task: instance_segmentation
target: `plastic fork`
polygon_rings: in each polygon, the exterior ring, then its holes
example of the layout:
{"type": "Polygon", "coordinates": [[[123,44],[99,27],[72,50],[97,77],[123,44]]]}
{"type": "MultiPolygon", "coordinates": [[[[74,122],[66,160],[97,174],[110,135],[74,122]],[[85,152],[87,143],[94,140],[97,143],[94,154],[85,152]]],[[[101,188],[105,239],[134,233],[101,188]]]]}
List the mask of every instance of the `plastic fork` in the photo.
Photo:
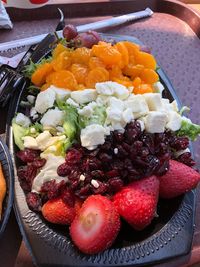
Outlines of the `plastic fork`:
{"type": "MultiPolygon", "coordinates": [[[[23,69],[25,65],[29,62],[30,58],[35,63],[36,63],[43,57],[49,53],[51,49],[51,45],[56,41],[56,36],[52,34],[50,34],[38,45],[32,45],[22,58],[16,68],[11,67],[5,64],[1,65],[0,68],[0,106],[4,107],[7,103],[11,96],[20,86],[23,87],[23,85],[26,81],[26,80],[22,72],[23,69]]],[[[64,15],[62,11],[63,10],[58,9],[60,13],[60,19],[58,24],[57,25],[56,30],[60,30],[64,28],[65,24],[64,19],[64,15]]]]}
{"type": "Polygon", "coordinates": [[[0,68],[0,104],[3,108],[6,105],[10,97],[20,85],[21,84],[22,84],[24,79],[22,75],[14,70],[8,66],[4,65],[3,64],[0,68]]]}

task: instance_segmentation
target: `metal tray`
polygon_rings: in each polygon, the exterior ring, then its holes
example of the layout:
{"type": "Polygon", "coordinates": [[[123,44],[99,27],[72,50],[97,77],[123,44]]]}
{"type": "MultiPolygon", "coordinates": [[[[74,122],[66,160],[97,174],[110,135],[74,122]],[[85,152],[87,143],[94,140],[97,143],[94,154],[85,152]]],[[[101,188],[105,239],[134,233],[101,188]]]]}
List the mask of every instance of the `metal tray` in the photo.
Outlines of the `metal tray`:
{"type": "MultiPolygon", "coordinates": [[[[115,243],[111,248],[100,254],[89,256],[80,253],[72,243],[69,236],[67,228],[55,226],[45,222],[41,215],[33,212],[29,209],[26,203],[25,196],[19,184],[16,173],[17,161],[15,156],[16,148],[13,142],[12,131],[12,127],[10,127],[10,150],[14,162],[15,176],[15,209],[21,232],[28,248],[35,262],[39,266],[126,266],[142,266],[157,262],[161,262],[168,259],[187,254],[191,249],[192,240],[194,228],[195,200],[195,191],[187,193],[184,197],[180,197],[169,201],[160,200],[158,206],[158,213],[161,215],[151,223],[151,225],[141,232],[135,232],[128,224],[123,223],[120,233],[115,243]]],[[[161,80],[165,87],[164,96],[172,100],[176,99],[180,107],[180,102],[173,87],[161,68],[159,74],[161,80]]],[[[107,35],[103,34],[104,38],[118,41],[125,40],[136,42],[141,44],[136,38],[128,36],[112,35],[107,35]]],[[[26,94],[26,88],[11,102],[11,106],[16,108],[13,113],[20,110],[18,106],[19,102],[26,94]]]]}
{"type": "Polygon", "coordinates": [[[0,139],[0,161],[2,165],[3,170],[6,181],[7,192],[3,203],[3,208],[2,219],[0,222],[0,239],[3,234],[6,227],[11,210],[13,202],[14,192],[14,175],[12,161],[7,147],[4,142],[0,139]]]}

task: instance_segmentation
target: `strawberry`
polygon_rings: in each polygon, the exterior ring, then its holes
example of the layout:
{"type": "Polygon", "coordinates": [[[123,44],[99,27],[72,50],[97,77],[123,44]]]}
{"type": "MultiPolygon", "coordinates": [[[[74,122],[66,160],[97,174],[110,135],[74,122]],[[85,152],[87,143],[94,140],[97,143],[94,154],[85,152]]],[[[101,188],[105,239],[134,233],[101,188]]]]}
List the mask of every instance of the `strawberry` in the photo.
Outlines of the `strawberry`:
{"type": "Polygon", "coordinates": [[[42,213],[45,219],[50,222],[53,223],[57,224],[61,224],[65,225],[66,224],[71,224],[76,214],[76,210],[75,207],[71,206],[70,206],[63,201],[62,198],[58,198],[60,197],[53,199],[47,201],[42,207],[42,213]]]}
{"type": "Polygon", "coordinates": [[[143,230],[146,226],[150,224],[155,215],[157,204],[159,192],[159,181],[156,176],[152,176],[147,178],[133,182],[114,195],[113,200],[114,204],[116,207],[119,213],[133,228],[137,230],[143,230]]]}
{"type": "Polygon", "coordinates": [[[120,229],[120,218],[113,204],[109,199],[104,196],[98,195],[91,195],[86,199],[81,208],[79,212],[72,223],[70,227],[70,234],[73,241],[78,248],[83,252],[89,254],[94,254],[102,251],[106,249],[111,246],[117,236],[120,229]]]}
{"type": "Polygon", "coordinates": [[[169,165],[169,169],[167,173],[159,177],[160,183],[160,197],[170,199],[168,198],[173,198],[180,195],[185,193],[195,188],[200,180],[200,175],[198,172],[184,164],[174,160],[170,160],[169,165]]]}

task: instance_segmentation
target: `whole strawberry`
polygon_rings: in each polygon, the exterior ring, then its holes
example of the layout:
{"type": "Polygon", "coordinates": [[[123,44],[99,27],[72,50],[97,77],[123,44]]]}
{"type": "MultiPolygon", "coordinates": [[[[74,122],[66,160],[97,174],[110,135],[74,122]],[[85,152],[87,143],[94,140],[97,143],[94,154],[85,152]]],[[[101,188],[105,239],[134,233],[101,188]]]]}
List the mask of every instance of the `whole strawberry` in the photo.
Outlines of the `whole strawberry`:
{"type": "Polygon", "coordinates": [[[103,196],[99,195],[92,195],[87,198],[83,204],[79,212],[73,221],[70,227],[70,234],[73,241],[78,248],[83,252],[89,254],[93,254],[98,253],[106,249],[111,246],[117,236],[120,229],[120,217],[113,204],[109,199],[103,196]]]}
{"type": "Polygon", "coordinates": [[[42,207],[42,213],[45,219],[51,223],[67,225],[65,224],[71,224],[71,223],[75,217],[76,213],[76,208],[72,206],[67,204],[63,201],[61,197],[50,200],[48,200],[42,207]]]}
{"type": "Polygon", "coordinates": [[[113,200],[116,207],[119,213],[133,228],[137,230],[143,230],[146,226],[150,224],[155,215],[156,211],[157,204],[159,192],[159,180],[154,175],[150,177],[146,178],[133,182],[114,195],[113,200]]]}
{"type": "Polygon", "coordinates": [[[174,160],[170,160],[169,165],[169,169],[167,173],[162,176],[159,177],[160,183],[160,197],[168,199],[173,198],[180,195],[185,193],[195,188],[200,180],[200,175],[198,172],[184,164],[174,160]]]}

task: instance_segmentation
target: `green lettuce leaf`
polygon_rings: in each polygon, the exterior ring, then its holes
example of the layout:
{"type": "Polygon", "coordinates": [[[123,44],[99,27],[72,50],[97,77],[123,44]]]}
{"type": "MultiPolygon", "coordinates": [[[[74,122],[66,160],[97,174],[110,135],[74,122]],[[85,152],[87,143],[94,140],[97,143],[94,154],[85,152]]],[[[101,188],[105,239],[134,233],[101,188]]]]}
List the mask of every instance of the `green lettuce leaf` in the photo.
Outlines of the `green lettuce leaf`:
{"type": "Polygon", "coordinates": [[[21,151],[22,150],[24,149],[24,146],[22,138],[28,134],[29,130],[29,128],[26,128],[19,125],[14,121],[16,120],[13,120],[12,123],[12,127],[14,139],[15,143],[21,151]]]}
{"type": "Polygon", "coordinates": [[[81,128],[84,128],[89,125],[94,124],[98,124],[103,125],[105,124],[106,116],[106,108],[103,106],[98,106],[94,108],[94,112],[93,113],[90,117],[84,116],[80,116],[79,119],[79,124],[81,128]]]}
{"type": "Polygon", "coordinates": [[[187,119],[188,118],[182,120],[182,124],[180,130],[177,131],[177,135],[180,136],[187,136],[190,140],[195,141],[200,134],[200,125],[195,124],[190,121],[191,120],[187,119]]]}

